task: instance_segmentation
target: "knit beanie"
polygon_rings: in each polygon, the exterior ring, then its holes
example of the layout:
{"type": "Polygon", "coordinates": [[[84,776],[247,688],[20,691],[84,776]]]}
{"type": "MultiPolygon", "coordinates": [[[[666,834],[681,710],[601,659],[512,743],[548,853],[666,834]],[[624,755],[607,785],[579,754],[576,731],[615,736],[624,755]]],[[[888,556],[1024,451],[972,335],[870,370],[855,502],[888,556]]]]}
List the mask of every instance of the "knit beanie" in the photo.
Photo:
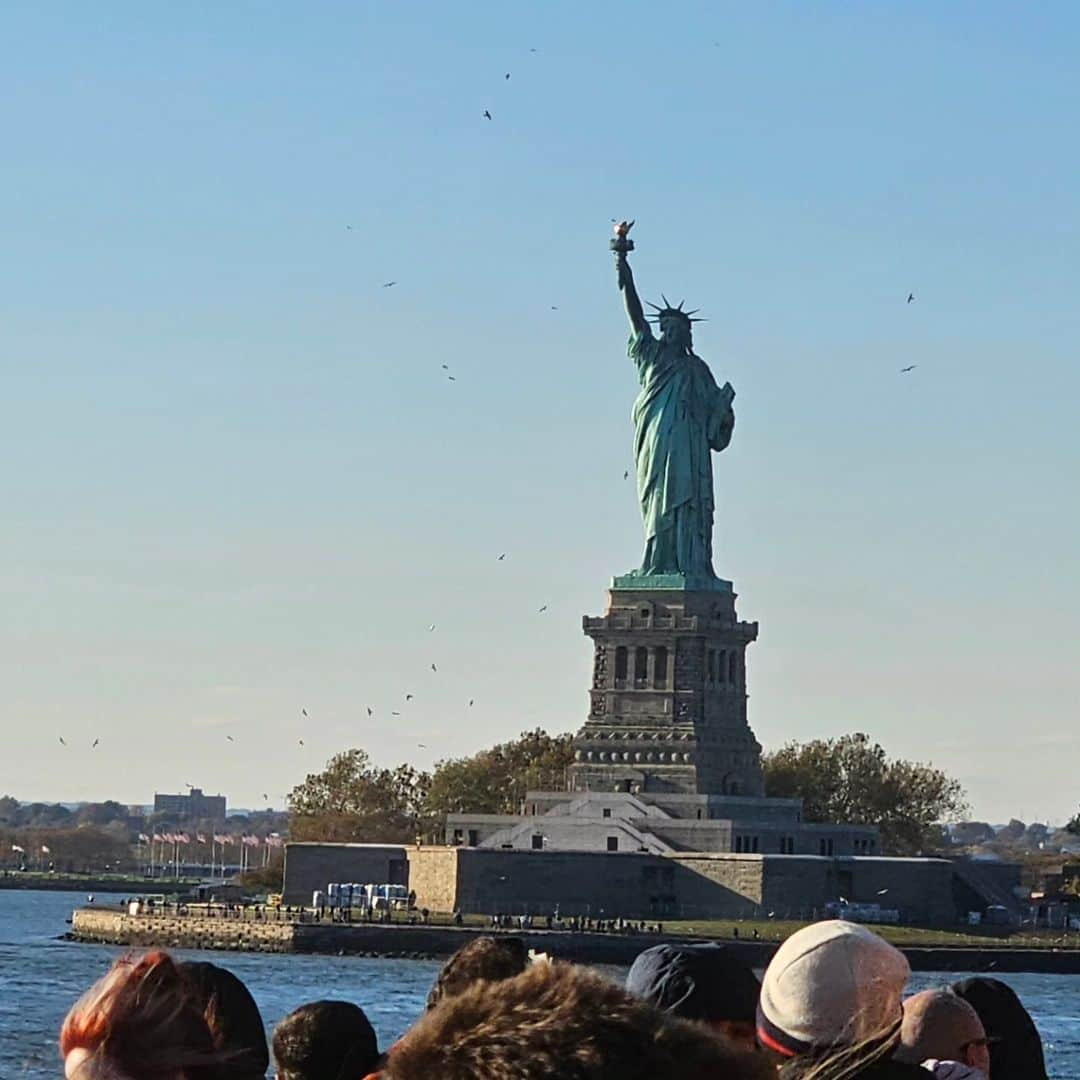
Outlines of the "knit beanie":
{"type": "Polygon", "coordinates": [[[833,919],[802,928],[786,940],[777,951],[765,972],[757,1012],[757,1034],[760,1044],[786,1057],[857,1044],[868,1040],[898,1035],[902,1016],[901,995],[911,969],[903,954],[862,925],[833,919]]]}

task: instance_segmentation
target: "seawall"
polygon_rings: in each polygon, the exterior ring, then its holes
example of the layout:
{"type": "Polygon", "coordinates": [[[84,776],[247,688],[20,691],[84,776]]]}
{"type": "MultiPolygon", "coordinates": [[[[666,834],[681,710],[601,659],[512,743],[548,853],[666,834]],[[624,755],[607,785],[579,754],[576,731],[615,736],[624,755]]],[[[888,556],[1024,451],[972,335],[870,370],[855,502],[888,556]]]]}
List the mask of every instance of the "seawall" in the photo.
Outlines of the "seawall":
{"type": "MultiPolygon", "coordinates": [[[[477,928],[359,924],[298,923],[192,915],[131,915],[112,909],[82,908],[74,911],[70,940],[140,947],[156,946],[183,949],[213,949],[239,951],[426,958],[449,956],[468,941],[491,932],[477,928]]],[[[937,948],[909,947],[903,949],[914,971],[1021,972],[1080,974],[1080,950],[1035,949],[937,948]]],[[[537,930],[511,932],[525,941],[527,947],[570,961],[593,964],[629,965],[640,950],[661,942],[685,943],[687,936],[642,934],[631,935],[537,930]]],[[[728,948],[736,949],[755,967],[765,967],[777,947],[774,942],[725,942],[728,948]]]]}

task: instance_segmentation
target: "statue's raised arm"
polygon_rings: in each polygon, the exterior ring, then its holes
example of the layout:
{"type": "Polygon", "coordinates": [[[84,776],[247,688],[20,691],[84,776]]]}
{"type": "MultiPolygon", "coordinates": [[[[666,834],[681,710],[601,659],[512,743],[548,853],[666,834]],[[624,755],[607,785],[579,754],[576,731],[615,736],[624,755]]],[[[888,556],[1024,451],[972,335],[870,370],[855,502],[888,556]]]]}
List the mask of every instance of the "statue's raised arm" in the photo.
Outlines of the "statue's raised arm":
{"type": "Polygon", "coordinates": [[[617,277],[618,287],[623,296],[628,319],[635,334],[651,336],[651,330],[643,310],[641,301],[637,293],[627,256],[634,246],[628,235],[634,222],[625,220],[616,224],[614,228],[615,235],[611,242],[611,248],[616,257],[617,277]]]}

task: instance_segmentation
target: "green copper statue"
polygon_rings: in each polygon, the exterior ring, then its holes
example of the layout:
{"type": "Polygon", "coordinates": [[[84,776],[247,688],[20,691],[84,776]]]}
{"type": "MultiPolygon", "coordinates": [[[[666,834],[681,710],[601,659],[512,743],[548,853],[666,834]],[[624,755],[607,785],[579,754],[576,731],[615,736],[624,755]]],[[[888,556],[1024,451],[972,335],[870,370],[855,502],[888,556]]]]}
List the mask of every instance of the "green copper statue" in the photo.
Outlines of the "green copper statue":
{"type": "Polygon", "coordinates": [[[671,306],[665,298],[663,307],[649,303],[656,313],[646,316],[636,290],[627,257],[634,245],[628,236],[633,221],[616,224],[611,247],[615,254],[619,284],[632,330],[627,353],[635,363],[641,388],[633,407],[637,487],[646,536],[644,556],[640,569],[616,581],[616,586],[631,586],[631,580],[649,576],[661,584],[698,588],[723,588],[727,583],[717,579],[712,566],[712,539],[714,500],[710,451],[722,451],[730,443],[734,422],[732,403],[735,393],[729,383],[719,388],[706,364],[692,350],[692,312],[671,306]],[[661,337],[655,338],[648,321],[657,322],[661,337]]]}

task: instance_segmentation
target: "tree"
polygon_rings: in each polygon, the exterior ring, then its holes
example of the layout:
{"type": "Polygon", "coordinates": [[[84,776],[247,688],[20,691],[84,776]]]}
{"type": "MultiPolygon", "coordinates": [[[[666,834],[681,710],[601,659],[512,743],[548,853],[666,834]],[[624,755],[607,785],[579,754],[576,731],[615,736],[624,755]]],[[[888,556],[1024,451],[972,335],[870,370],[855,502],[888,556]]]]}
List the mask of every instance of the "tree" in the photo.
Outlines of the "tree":
{"type": "Polygon", "coordinates": [[[13,826],[18,824],[18,815],[20,808],[20,804],[15,798],[6,795],[0,798],[0,824],[5,825],[13,826]]]}
{"type": "Polygon", "coordinates": [[[102,803],[89,803],[82,806],[76,811],[76,822],[81,825],[85,824],[99,826],[104,826],[114,822],[126,822],[128,817],[127,809],[117,801],[108,800],[102,803]]]}
{"type": "Polygon", "coordinates": [[[967,811],[963,789],[958,781],[929,765],[899,759],[890,760],[883,748],[864,734],[858,733],[835,739],[789,744],[762,758],[767,793],[771,796],[802,798],[804,821],[878,825],[886,854],[914,854],[941,844],[940,822],[957,818],[967,811]]]}
{"type": "Polygon", "coordinates": [[[295,840],[351,841],[400,843],[413,841],[424,829],[424,797],[429,777],[406,764],[392,769],[374,767],[366,751],[356,748],[335,755],[321,773],[310,774],[289,796],[290,820],[290,837],[295,840]]]}
{"type": "Polygon", "coordinates": [[[482,751],[469,757],[443,760],[437,763],[427,792],[426,805],[429,818],[440,818],[452,812],[482,813],[517,813],[527,790],[561,790],[565,788],[566,769],[573,761],[572,734],[551,736],[541,729],[521,733],[518,739],[482,751]]]}
{"type": "Polygon", "coordinates": [[[1017,819],[1011,819],[1008,824],[1001,829],[997,835],[997,839],[1005,843],[1014,844],[1019,842],[1026,832],[1027,826],[1024,822],[1017,819]]]}
{"type": "Polygon", "coordinates": [[[961,845],[968,845],[985,843],[994,841],[996,835],[992,826],[987,822],[969,821],[957,823],[952,831],[952,838],[954,843],[961,845]]]}

